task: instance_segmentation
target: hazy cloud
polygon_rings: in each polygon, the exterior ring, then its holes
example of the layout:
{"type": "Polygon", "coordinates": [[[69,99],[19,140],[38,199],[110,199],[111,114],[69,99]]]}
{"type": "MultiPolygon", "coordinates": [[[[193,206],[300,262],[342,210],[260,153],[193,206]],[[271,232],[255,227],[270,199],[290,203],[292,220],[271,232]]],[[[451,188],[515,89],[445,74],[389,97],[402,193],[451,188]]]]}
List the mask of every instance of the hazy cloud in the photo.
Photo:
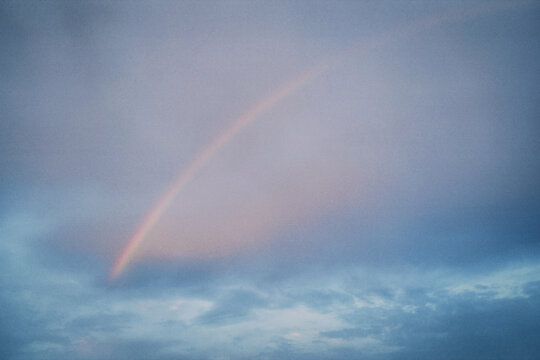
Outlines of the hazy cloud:
{"type": "Polygon", "coordinates": [[[393,359],[533,359],[540,349],[534,336],[538,333],[540,176],[538,39],[539,7],[535,2],[334,2],[318,1],[272,2],[162,2],[3,1],[0,6],[0,268],[0,357],[8,359],[208,359],[221,358],[316,359],[339,358],[393,359]],[[191,179],[152,228],[119,279],[109,280],[111,267],[149,211],[181,170],[234,120],[318,63],[326,70],[265,111],[221,149],[191,179]]]}

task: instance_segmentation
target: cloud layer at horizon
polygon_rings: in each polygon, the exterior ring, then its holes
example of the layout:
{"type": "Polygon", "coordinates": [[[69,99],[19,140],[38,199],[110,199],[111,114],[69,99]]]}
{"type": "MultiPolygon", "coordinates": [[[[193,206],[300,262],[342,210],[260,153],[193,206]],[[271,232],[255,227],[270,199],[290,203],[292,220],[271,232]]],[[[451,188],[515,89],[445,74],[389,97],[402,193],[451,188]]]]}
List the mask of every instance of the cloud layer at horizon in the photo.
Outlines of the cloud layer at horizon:
{"type": "Polygon", "coordinates": [[[240,358],[493,359],[533,359],[540,349],[534,336],[540,331],[540,212],[539,71],[540,40],[537,35],[540,6],[535,3],[494,6],[486,2],[381,2],[152,2],[5,2],[0,7],[0,40],[5,51],[0,57],[0,160],[2,175],[0,182],[0,357],[10,359],[201,359],[240,358]],[[145,214],[178,172],[217,134],[246,110],[309,67],[327,61],[330,68],[261,115],[213,157],[188,184],[146,238],[126,272],[114,283],[106,280],[112,264],[145,214]],[[418,20],[455,12],[460,15],[370,47],[361,45],[418,20]]]}

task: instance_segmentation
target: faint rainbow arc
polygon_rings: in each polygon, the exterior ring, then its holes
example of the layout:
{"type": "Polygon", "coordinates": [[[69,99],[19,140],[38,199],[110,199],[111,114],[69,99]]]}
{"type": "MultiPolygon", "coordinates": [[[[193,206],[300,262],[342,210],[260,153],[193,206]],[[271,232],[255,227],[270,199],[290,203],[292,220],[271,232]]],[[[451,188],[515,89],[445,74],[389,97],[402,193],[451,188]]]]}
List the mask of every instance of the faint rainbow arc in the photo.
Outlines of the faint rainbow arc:
{"type": "Polygon", "coordinates": [[[295,91],[322,72],[326,67],[326,62],[313,66],[288,82],[277,90],[254,105],[234,121],[199,152],[195,157],[177,176],[168,189],[161,197],[143,221],[122,251],[115,262],[109,276],[110,280],[113,280],[119,276],[133,257],[137,249],[143,241],[148,233],[167,209],[180,191],[193,177],[212,157],[219,150],[230,141],[233,137],[247,126],[258,116],[295,91]]]}
{"type": "Polygon", "coordinates": [[[238,133],[258,116],[295,91],[336,62],[346,53],[360,47],[364,50],[377,47],[389,42],[408,36],[423,29],[440,24],[464,19],[499,10],[534,3],[528,0],[513,2],[496,2],[468,8],[458,8],[444,13],[427,16],[375,35],[352,45],[337,55],[331,57],[326,61],[313,66],[288,82],[280,88],[254,105],[234,121],[197,154],[195,158],[180,172],[170,186],[143,221],[115,261],[109,275],[111,281],[117,278],[125,268],[148,233],[167,209],[179,192],[210,159],[220,149],[238,133]]]}

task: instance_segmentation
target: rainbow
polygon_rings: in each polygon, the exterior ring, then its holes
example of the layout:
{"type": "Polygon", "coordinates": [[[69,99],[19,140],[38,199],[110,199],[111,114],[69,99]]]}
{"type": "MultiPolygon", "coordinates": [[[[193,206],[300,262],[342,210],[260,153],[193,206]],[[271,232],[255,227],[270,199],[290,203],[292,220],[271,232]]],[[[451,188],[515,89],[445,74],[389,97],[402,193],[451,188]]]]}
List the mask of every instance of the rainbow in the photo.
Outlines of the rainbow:
{"type": "Polygon", "coordinates": [[[277,90],[257,103],[235,120],[200,151],[195,157],[176,177],[168,189],[154,206],[137,229],[116,260],[109,276],[110,280],[116,279],[124,270],[149,232],[168,208],[177,195],[182,189],[213,156],[237,134],[253,121],[256,118],[277,103],[299,89],[299,88],[324,71],[326,67],[325,62],[311,67],[285,84],[277,90]]]}
{"type": "Polygon", "coordinates": [[[460,8],[441,14],[432,15],[409,22],[403,25],[378,34],[355,44],[339,54],[323,62],[309,68],[257,103],[235,120],[202,149],[188,165],[182,169],[166,191],[144,219],[117,258],[109,274],[109,278],[112,282],[124,271],[146,236],[156,224],[178,194],[182,189],[214,155],[236,135],[260,115],[299,89],[308,82],[329,68],[331,64],[336,62],[347,53],[359,48],[363,50],[371,49],[410,35],[424,29],[444,23],[462,20],[494,11],[531,3],[526,0],[521,2],[496,2],[468,8],[460,8]]]}

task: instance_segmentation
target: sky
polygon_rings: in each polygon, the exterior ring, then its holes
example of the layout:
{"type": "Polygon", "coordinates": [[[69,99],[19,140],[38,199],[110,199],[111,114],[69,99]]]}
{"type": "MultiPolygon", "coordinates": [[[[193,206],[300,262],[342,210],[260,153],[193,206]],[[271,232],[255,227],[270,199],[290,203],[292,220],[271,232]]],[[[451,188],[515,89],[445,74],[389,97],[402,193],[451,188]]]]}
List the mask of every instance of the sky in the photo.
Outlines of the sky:
{"type": "Polygon", "coordinates": [[[138,359],[161,360],[184,359],[536,359],[540,350],[540,39],[540,3],[535,1],[137,1],[0,1],[0,359],[138,359]]]}

